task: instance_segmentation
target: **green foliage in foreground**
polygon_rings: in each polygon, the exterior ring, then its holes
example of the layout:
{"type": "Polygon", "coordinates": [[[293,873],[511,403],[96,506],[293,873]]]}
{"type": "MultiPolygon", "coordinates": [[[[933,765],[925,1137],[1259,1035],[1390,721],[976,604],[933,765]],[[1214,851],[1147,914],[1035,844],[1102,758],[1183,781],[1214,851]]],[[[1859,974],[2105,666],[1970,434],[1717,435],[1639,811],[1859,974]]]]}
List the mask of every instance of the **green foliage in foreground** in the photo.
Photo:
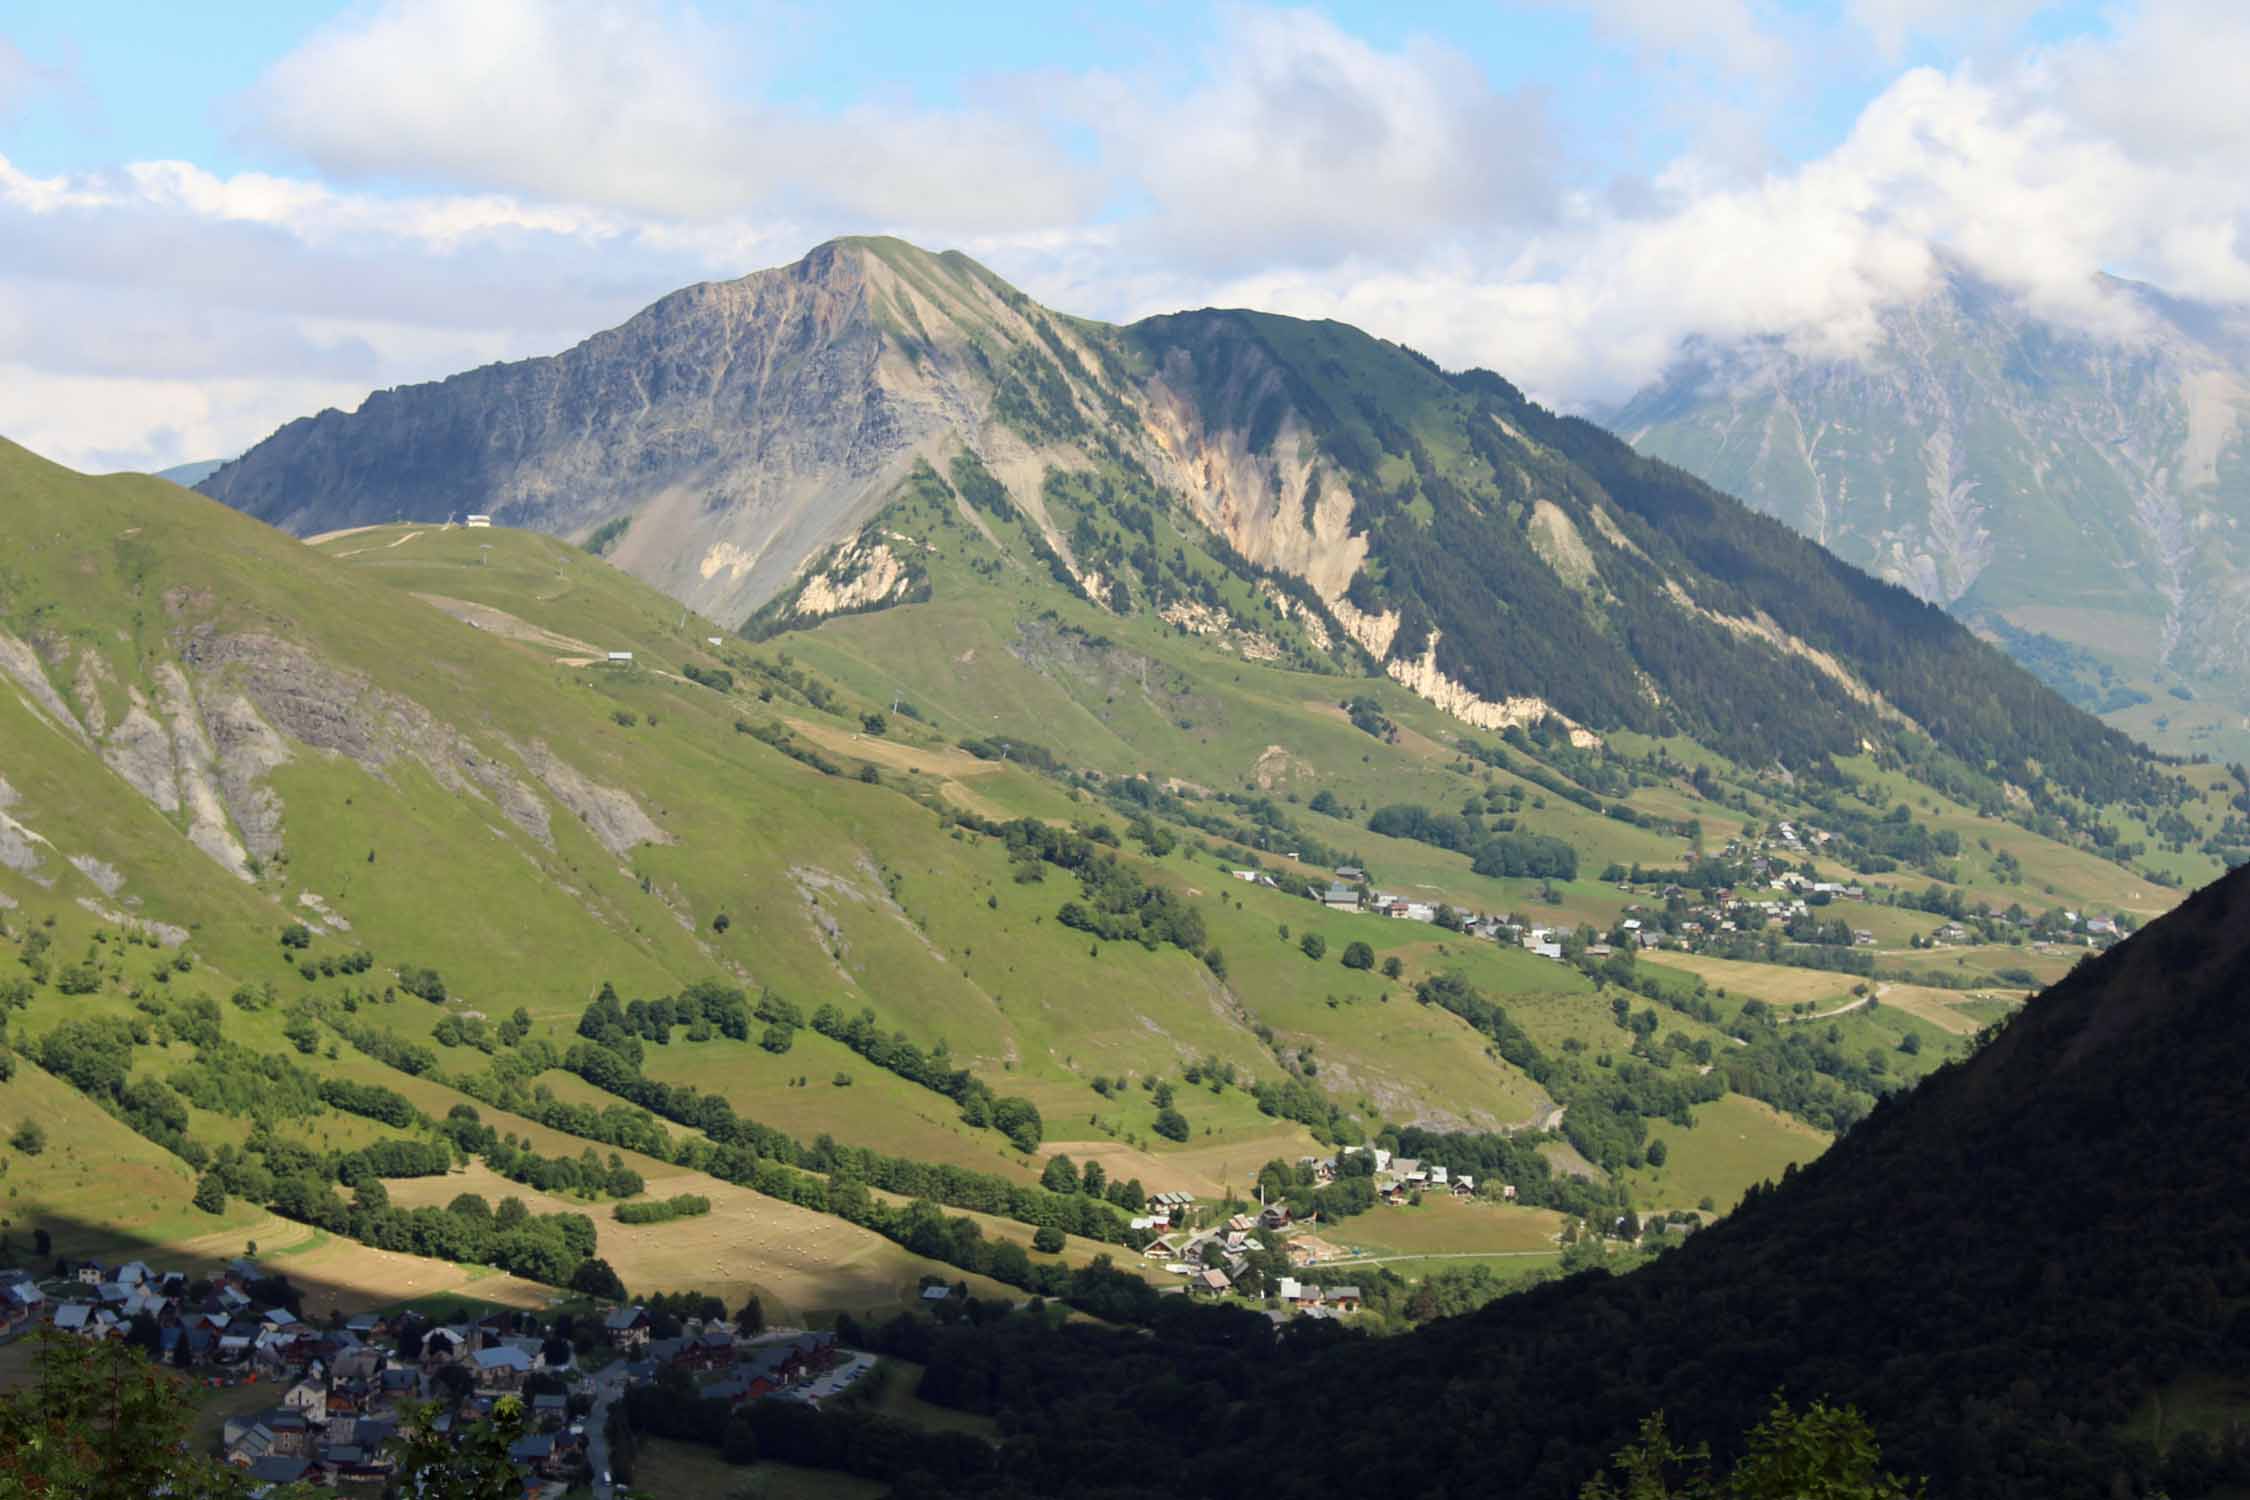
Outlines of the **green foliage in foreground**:
{"type": "Polygon", "coordinates": [[[188,1413],[182,1386],[155,1368],[141,1352],[121,1342],[86,1343],[48,1329],[40,1334],[37,1383],[0,1399],[0,1497],[35,1496],[90,1500],[163,1493],[177,1500],[231,1500],[251,1494],[249,1478],[211,1458],[185,1453],[188,1413]]]}
{"type": "Polygon", "coordinates": [[[1644,1419],[1636,1441],[1616,1454],[1614,1479],[1600,1475],[1581,1488],[1581,1500],[1908,1500],[1925,1494],[1925,1484],[1882,1472],[1880,1449],[1873,1430],[1853,1407],[1832,1408],[1817,1400],[1801,1414],[1777,1396],[1768,1417],[1747,1435],[1744,1454],[1722,1478],[1713,1468],[1708,1446],[1684,1449],[1671,1439],[1661,1411],[1644,1419]]]}
{"type": "MultiPolygon", "coordinates": [[[[171,1500],[245,1500],[255,1492],[271,1500],[300,1500],[322,1492],[306,1486],[259,1487],[243,1472],[190,1450],[188,1388],[127,1342],[88,1343],[47,1329],[39,1335],[36,1383],[0,1398],[0,1500],[115,1500],[119,1497],[161,1495],[171,1500]]],[[[427,1500],[513,1500],[522,1493],[522,1481],[507,1449],[525,1430],[522,1400],[503,1396],[490,1418],[449,1432],[439,1429],[436,1404],[410,1405],[403,1411],[405,1443],[400,1466],[401,1492],[427,1500]]]]}

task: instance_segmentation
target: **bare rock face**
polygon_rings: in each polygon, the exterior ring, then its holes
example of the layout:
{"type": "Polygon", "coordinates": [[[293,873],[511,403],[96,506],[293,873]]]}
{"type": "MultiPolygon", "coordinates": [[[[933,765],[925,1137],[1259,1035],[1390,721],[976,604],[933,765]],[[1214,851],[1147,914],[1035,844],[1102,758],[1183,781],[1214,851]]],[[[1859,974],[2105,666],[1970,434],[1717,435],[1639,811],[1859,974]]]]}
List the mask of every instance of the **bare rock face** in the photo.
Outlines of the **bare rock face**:
{"type": "Polygon", "coordinates": [[[894,241],[842,241],[823,246],[794,265],[685,289],[559,356],[485,367],[433,384],[375,392],[355,414],[331,410],[290,424],[198,486],[207,494],[298,534],[398,519],[437,520],[465,513],[490,513],[502,524],[579,537],[626,516],[631,524],[610,554],[621,566],[716,617],[737,620],[781,585],[807,556],[863,521],[917,450],[977,415],[967,391],[982,388],[971,339],[1015,320],[1006,286],[960,255],[931,256],[894,241]]]}

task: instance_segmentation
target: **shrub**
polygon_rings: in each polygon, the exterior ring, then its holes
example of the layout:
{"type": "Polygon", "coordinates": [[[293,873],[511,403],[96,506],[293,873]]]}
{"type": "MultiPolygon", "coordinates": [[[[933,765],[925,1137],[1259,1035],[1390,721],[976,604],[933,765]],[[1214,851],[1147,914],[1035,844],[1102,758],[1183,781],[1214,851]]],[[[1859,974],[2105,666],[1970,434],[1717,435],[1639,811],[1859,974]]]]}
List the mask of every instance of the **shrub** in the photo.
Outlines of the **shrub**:
{"type": "Polygon", "coordinates": [[[1316,933],[1305,933],[1300,940],[1300,947],[1307,958],[1317,961],[1324,957],[1327,947],[1324,937],[1316,933]]]}
{"type": "Polygon", "coordinates": [[[405,966],[398,971],[398,987],[433,1004],[443,1004],[448,997],[448,991],[441,975],[431,967],[405,966]]]}
{"type": "Polygon", "coordinates": [[[1374,953],[1370,945],[1363,941],[1353,941],[1346,946],[1340,961],[1344,967],[1364,971],[1373,969],[1375,962],[1374,953]]]}

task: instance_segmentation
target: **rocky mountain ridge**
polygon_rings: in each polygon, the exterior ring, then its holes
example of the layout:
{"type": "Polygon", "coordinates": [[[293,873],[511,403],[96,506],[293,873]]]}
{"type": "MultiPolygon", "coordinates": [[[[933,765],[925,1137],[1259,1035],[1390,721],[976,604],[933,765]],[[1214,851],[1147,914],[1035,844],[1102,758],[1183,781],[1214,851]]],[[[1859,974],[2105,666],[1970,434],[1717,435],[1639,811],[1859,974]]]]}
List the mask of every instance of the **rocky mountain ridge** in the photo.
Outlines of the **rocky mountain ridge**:
{"type": "Polygon", "coordinates": [[[203,482],[204,492],[301,534],[395,518],[469,513],[578,538],[697,609],[765,633],[927,597],[916,534],[890,509],[916,496],[971,524],[996,549],[991,565],[1040,578],[1117,614],[1147,610],[1322,672],[1387,674],[1467,723],[1495,733],[1550,722],[1585,745],[1615,730],[1691,733],[1753,763],[1802,764],[1900,738],[1935,739],[1999,800],[2043,781],[2118,796],[2134,752],[2043,695],[1945,619],[1587,425],[1556,417],[1489,372],[1446,373],[1418,354],[1343,325],[1208,308],[1115,328],[1050,312],[963,255],[933,255],[892,239],[825,244],[794,265],[682,291],[561,356],[487,368],[291,424],[203,482]]]}

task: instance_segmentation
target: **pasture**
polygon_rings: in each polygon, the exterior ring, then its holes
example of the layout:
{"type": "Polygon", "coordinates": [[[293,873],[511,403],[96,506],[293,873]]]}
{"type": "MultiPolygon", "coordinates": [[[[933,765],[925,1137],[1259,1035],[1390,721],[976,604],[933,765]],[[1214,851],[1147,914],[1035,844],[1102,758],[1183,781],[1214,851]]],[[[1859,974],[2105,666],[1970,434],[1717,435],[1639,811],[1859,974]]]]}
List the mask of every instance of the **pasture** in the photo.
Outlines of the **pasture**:
{"type": "Polygon", "coordinates": [[[1663,1168],[1645,1167],[1626,1174],[1637,1201],[1657,1210],[1694,1210],[1708,1197],[1719,1212],[1731,1211],[1749,1185],[1766,1180],[1778,1180],[1787,1164],[1807,1164],[1826,1150],[1830,1139],[1825,1133],[1746,1096],[1731,1094],[1693,1108],[1694,1129],[1685,1131],[1663,1118],[1648,1121],[1650,1140],[1663,1142],[1669,1156],[1663,1168]]]}
{"type": "Polygon", "coordinates": [[[1534,1252],[1553,1251],[1566,1216],[1552,1210],[1476,1200],[1460,1201],[1442,1193],[1430,1193],[1420,1207],[1380,1205],[1366,1213],[1325,1227],[1324,1237],[1359,1254],[1372,1256],[1534,1252]]]}
{"type": "Polygon", "coordinates": [[[736,1495],[752,1495],[761,1500],[875,1500],[888,1492],[888,1486],[835,1471],[768,1462],[739,1467],[725,1462],[714,1448],[658,1438],[643,1439],[637,1454],[632,1485],[620,1487],[618,1494],[647,1496],[659,1500],[725,1500],[736,1495]]]}
{"type": "Polygon", "coordinates": [[[1642,958],[1640,962],[1662,968],[1680,970],[1700,978],[1713,990],[1724,989],[1730,997],[1754,997],[1783,1010],[1800,1003],[1811,1002],[1820,1011],[1850,1002],[1852,986],[1862,981],[1849,974],[1716,958],[1664,950],[1642,958]]]}

